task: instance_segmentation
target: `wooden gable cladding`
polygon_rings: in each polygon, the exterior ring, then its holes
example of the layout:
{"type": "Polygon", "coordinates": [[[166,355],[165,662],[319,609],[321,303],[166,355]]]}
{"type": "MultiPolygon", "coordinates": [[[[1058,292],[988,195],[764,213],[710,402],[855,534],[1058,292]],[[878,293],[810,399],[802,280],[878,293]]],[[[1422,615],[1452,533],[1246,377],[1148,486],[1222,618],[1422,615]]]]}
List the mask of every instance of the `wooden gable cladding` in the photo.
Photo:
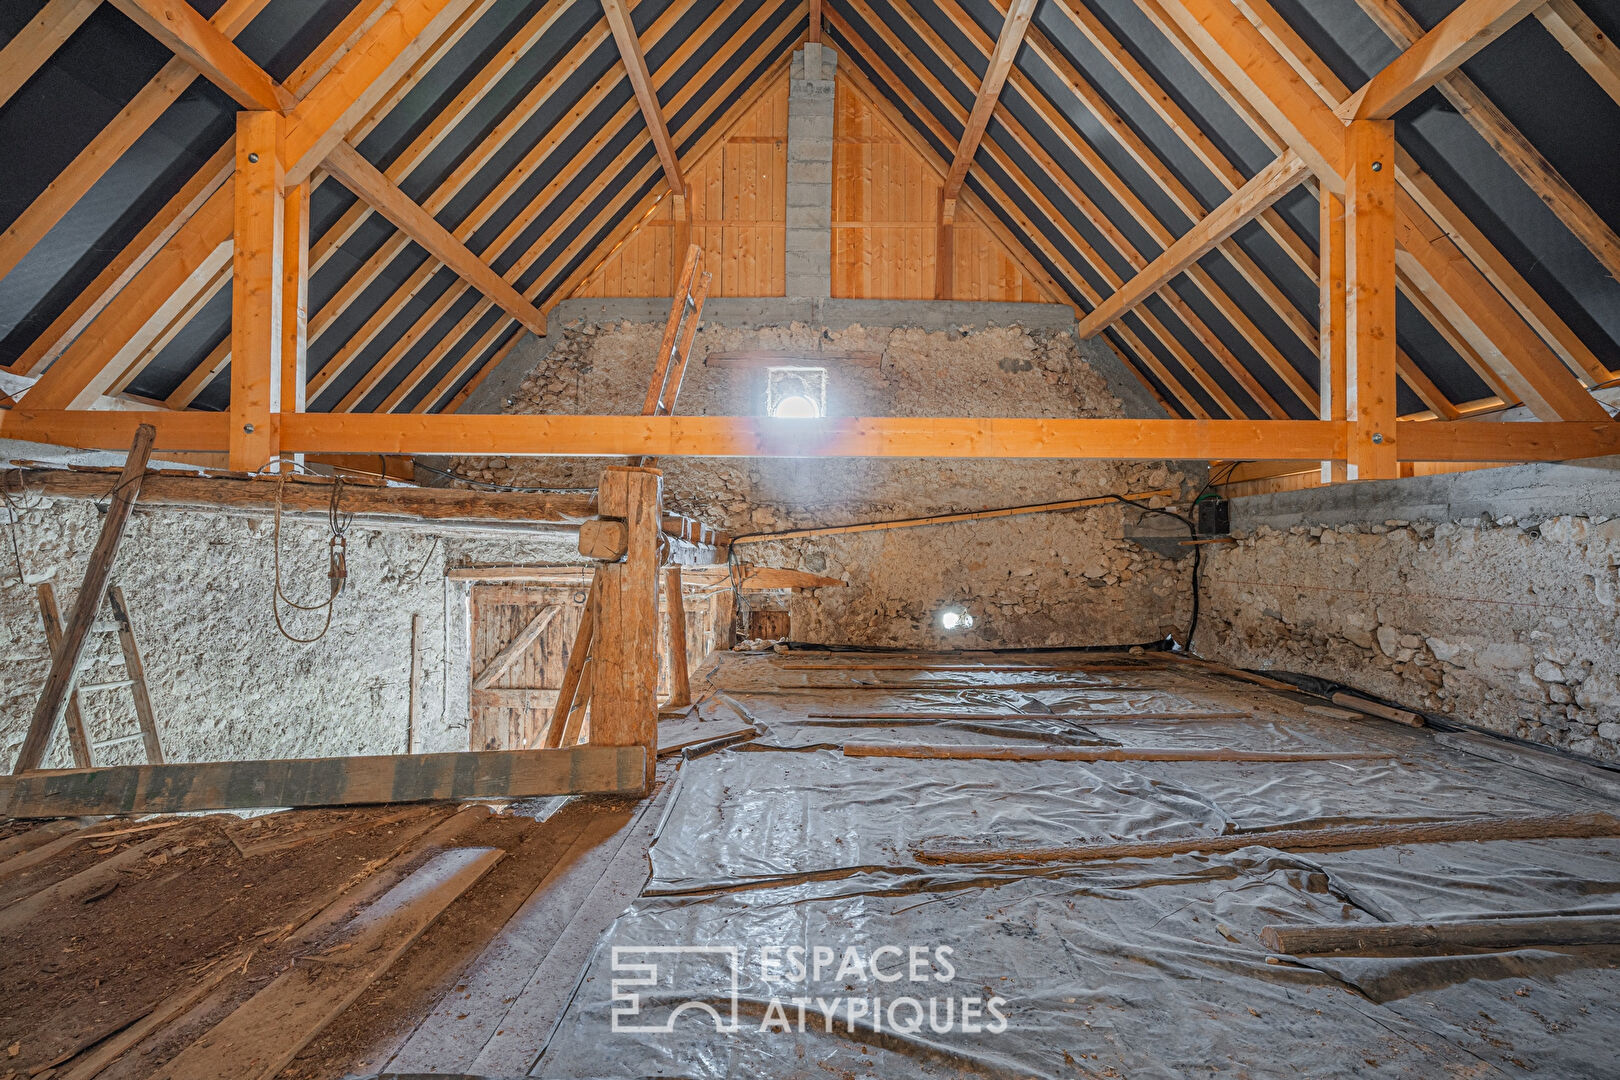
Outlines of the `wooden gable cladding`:
{"type": "MultiPolygon", "coordinates": [[[[689,238],[704,249],[704,266],[713,273],[709,296],[780,296],[785,294],[786,148],[789,81],[785,67],[771,87],[736,121],[721,140],[686,171],[692,217],[689,238]]],[[[665,196],[573,295],[593,297],[670,296],[684,246],[676,235],[685,226],[677,220],[672,199],[665,196]]]]}
{"type": "MultiPolygon", "coordinates": [[[[938,219],[943,178],[927,163],[841,73],[837,80],[833,169],[832,293],[835,297],[885,299],[934,299],[938,274],[938,219]]],[[[1055,299],[1033,281],[971,210],[960,209],[952,242],[952,296],[957,300],[1050,302],[1055,299]]]]}

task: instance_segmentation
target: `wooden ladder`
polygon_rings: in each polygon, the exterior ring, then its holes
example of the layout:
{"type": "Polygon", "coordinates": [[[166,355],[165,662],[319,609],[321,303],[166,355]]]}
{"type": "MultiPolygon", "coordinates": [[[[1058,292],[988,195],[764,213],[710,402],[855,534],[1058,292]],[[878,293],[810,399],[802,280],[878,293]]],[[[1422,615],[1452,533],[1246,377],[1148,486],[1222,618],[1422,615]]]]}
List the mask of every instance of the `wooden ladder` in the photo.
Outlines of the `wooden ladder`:
{"type": "MultiPolygon", "coordinates": [[[[143,740],[148,764],[162,764],[164,760],[144,671],[144,666],[130,618],[128,605],[120,587],[112,585],[107,592],[112,615],[111,622],[96,621],[94,632],[116,632],[119,638],[126,678],[96,683],[76,683],[72,688],[66,714],[68,736],[75,768],[94,767],[93,750],[106,748],[139,738],[143,740]],[[80,706],[80,694],[113,691],[126,688],[132,691],[139,732],[93,744],[89,741],[80,706]]],[[[52,585],[48,582],[36,586],[49,649],[53,655],[60,649],[63,632],[59,610],[52,585]]]]}

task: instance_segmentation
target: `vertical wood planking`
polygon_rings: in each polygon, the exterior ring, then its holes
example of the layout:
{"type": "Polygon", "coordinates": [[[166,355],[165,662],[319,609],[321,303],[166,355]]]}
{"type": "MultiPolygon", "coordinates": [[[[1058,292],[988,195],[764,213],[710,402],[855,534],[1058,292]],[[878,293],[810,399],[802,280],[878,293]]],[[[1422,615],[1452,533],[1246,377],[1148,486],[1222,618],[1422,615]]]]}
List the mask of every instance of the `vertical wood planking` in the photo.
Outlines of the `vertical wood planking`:
{"type": "Polygon", "coordinates": [[[229,468],[253,472],[265,466],[276,452],[272,415],[280,404],[285,169],[282,160],[282,119],[272,112],[238,112],[234,190],[234,241],[232,287],[229,468]]]}
{"type": "Polygon", "coordinates": [[[1345,204],[1347,324],[1346,412],[1353,423],[1349,442],[1348,463],[1351,479],[1393,478],[1398,475],[1395,440],[1396,422],[1396,344],[1395,171],[1393,120],[1357,121],[1347,127],[1345,204]]]}

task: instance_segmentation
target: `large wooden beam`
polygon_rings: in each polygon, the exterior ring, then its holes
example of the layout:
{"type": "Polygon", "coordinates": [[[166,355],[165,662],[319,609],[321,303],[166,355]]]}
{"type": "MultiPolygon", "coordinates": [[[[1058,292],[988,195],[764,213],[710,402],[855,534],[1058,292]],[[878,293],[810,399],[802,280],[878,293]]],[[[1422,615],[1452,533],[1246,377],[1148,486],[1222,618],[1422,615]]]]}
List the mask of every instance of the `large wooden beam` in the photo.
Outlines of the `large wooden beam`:
{"type": "Polygon", "coordinates": [[[283,340],[284,178],[282,118],[274,112],[250,111],[237,114],[232,283],[230,417],[231,421],[230,468],[253,472],[265,467],[277,452],[271,416],[280,408],[283,340]]]}
{"type": "Polygon", "coordinates": [[[228,38],[184,0],[111,0],[116,7],[234,99],[245,109],[286,112],[296,104],[296,99],[247,56],[228,38]]]}
{"type": "Polygon", "coordinates": [[[471,284],[537,335],[546,334],[546,316],[438,222],[434,217],[408,197],[379,170],[347,144],[339,143],[325,159],[325,168],[444,264],[471,284]]]}
{"type": "Polygon", "coordinates": [[[1002,89],[1012,69],[1033,15],[1038,0],[1012,0],[965,126],[944,183],[943,197],[949,205],[957,198],[997,104],[1002,89]]]}
{"type": "Polygon", "coordinates": [[[648,69],[642,47],[624,0],[602,0],[603,10],[625,67],[627,75],[671,191],[677,196],[686,196],[687,188],[676,151],[670,137],[666,120],[648,69]]]}
{"type": "Polygon", "coordinates": [[[623,561],[600,564],[597,569],[599,585],[593,642],[590,744],[646,748],[646,783],[652,784],[657,742],[659,520],[661,515],[662,477],[657,470],[621,467],[604,470],[599,487],[600,511],[604,516],[624,521],[628,533],[628,551],[623,561]]]}
{"type": "Polygon", "coordinates": [[[132,509],[139,494],[157,433],[151,425],[137,427],[124,467],[109,498],[109,506],[96,544],[92,550],[72,613],[59,645],[52,651],[52,660],[13,771],[17,773],[40,769],[54,733],[72,700],[72,693],[86,643],[104,601],[117,552],[132,509]]]}
{"type": "Polygon", "coordinates": [[[1156,259],[1079,323],[1078,332],[1083,339],[1094,336],[1123,316],[1296,187],[1305,177],[1308,170],[1305,162],[1297,153],[1289,152],[1271,164],[1174,243],[1156,259]]]}
{"type": "Polygon", "coordinates": [[[351,805],[580,794],[631,794],[643,789],[646,751],[640,746],[591,746],[556,749],[126,766],[44,772],[0,781],[0,814],[20,818],[175,813],[220,809],[351,805]]]}
{"type": "MultiPolygon", "coordinates": [[[[758,417],[666,416],[283,414],[277,418],[284,452],[370,454],[468,454],[604,456],[819,457],[827,456],[1129,460],[1319,460],[1345,457],[1346,424],[1317,421],[1062,419],[1042,418],[882,417],[784,421],[758,417]]],[[[1564,461],[1620,453],[1620,425],[1611,421],[1503,423],[1466,421],[1402,421],[1397,442],[1400,461],[1564,461]]],[[[0,410],[0,436],[88,448],[120,449],[139,423],[157,427],[159,448],[176,451],[224,452],[228,445],[228,417],[196,412],[41,411],[28,409],[26,399],[16,409],[0,410]]]]}
{"type": "Polygon", "coordinates": [[[1378,120],[1391,118],[1404,106],[1453,71],[1535,9],[1542,6],[1546,0],[1466,0],[1341,105],[1337,114],[1348,120],[1378,120]]]}
{"type": "Polygon", "coordinates": [[[1396,449],[1396,301],[1394,124],[1392,120],[1357,120],[1348,127],[1347,156],[1350,162],[1345,190],[1346,411],[1353,424],[1347,459],[1350,479],[1384,479],[1398,476],[1396,449]]]}
{"type": "Polygon", "coordinates": [[[303,412],[306,406],[308,327],[308,288],[310,273],[309,246],[311,185],[307,182],[284,189],[282,276],[280,402],[278,412],[303,412]]]}

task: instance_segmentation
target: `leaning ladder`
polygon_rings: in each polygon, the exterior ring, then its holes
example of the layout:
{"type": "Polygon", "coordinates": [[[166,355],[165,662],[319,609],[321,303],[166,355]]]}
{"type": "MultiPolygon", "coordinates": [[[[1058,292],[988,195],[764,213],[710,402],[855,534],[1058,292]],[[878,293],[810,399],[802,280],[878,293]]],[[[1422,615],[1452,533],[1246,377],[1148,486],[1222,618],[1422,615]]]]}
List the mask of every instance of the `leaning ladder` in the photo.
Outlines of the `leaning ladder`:
{"type": "MultiPolygon", "coordinates": [[[[148,764],[160,764],[164,762],[153,709],[144,674],[144,667],[129,615],[129,608],[120,587],[112,586],[107,592],[113,620],[95,623],[95,632],[116,632],[119,637],[126,677],[120,680],[74,685],[65,716],[74,766],[82,769],[93,767],[93,750],[106,748],[139,738],[143,740],[148,764]],[[118,690],[131,689],[139,728],[139,732],[93,744],[89,740],[80,707],[80,694],[118,690]]],[[[60,647],[63,632],[59,610],[52,585],[48,582],[36,586],[50,652],[54,655],[60,647]]]]}

